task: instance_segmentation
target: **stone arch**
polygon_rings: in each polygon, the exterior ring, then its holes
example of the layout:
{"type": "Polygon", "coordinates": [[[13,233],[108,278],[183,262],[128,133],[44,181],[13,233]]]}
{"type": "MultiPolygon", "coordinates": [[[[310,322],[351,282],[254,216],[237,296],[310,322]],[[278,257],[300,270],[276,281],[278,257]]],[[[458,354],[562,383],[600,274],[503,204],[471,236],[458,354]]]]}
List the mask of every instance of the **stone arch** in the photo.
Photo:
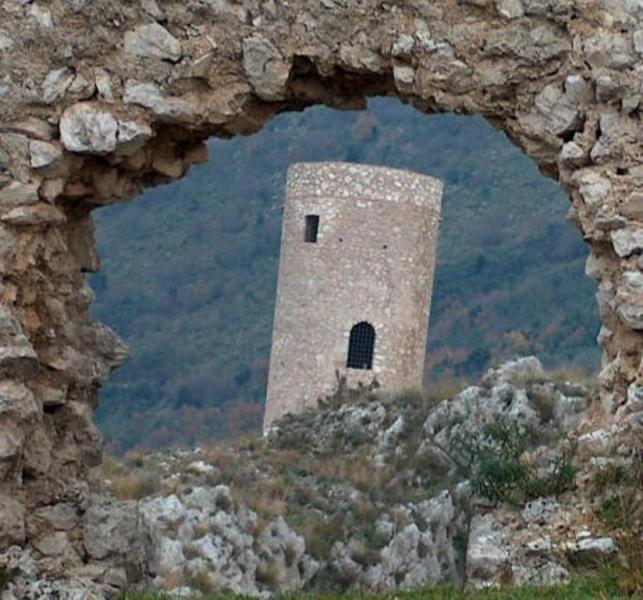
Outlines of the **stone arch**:
{"type": "MultiPolygon", "coordinates": [[[[599,389],[605,410],[626,425],[640,423],[643,337],[643,165],[640,117],[643,43],[640,5],[599,0],[433,0],[324,0],[318,3],[269,0],[211,0],[126,2],[122,0],[25,2],[5,1],[0,7],[0,266],[2,276],[0,316],[1,469],[0,474],[0,547],[37,540],[56,527],[38,512],[40,507],[64,502],[81,506],[87,469],[100,459],[100,439],[91,420],[99,386],[127,352],[113,332],[89,316],[92,294],[82,274],[100,267],[93,241],[91,211],[101,205],[129,200],[148,187],[182,177],[192,164],[206,160],[208,136],[250,135],[273,115],[319,103],[342,109],[363,107],[367,96],[392,95],[426,113],[445,111],[482,115],[503,131],[551,177],[558,179],[571,198],[570,217],[590,246],[587,273],[598,280],[598,299],[603,326],[598,339],[604,352],[599,389]]],[[[69,531],[65,543],[78,555],[79,536],[69,531]]]]}

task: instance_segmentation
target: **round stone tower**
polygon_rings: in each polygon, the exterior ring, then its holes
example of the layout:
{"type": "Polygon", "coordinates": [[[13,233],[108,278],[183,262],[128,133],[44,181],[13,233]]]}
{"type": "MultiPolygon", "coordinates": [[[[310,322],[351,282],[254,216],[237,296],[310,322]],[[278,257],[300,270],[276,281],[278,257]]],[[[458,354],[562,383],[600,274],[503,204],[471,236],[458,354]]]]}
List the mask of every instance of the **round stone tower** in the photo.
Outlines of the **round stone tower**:
{"type": "Polygon", "coordinates": [[[418,388],[422,382],[443,184],[434,178],[396,169],[345,163],[300,163],[289,167],[282,231],[281,250],[264,428],[285,413],[296,413],[315,406],[319,398],[335,391],[339,377],[345,377],[349,385],[377,381],[383,389],[418,388]]]}

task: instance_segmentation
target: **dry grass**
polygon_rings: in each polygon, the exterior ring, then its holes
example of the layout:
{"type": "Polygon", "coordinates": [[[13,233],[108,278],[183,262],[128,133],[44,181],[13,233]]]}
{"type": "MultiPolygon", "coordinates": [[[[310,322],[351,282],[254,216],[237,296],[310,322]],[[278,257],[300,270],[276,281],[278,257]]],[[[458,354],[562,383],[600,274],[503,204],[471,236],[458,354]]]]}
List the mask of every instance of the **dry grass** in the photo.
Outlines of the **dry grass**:
{"type": "Polygon", "coordinates": [[[275,588],[279,583],[281,579],[281,574],[278,563],[275,559],[272,559],[266,563],[259,565],[256,572],[256,581],[270,588],[275,588]]]}
{"type": "Polygon", "coordinates": [[[113,495],[122,500],[138,500],[151,495],[157,492],[161,489],[161,483],[158,474],[153,472],[148,472],[139,471],[115,477],[112,482],[111,488],[113,495]]]}
{"type": "Polygon", "coordinates": [[[465,378],[448,375],[440,378],[434,381],[430,380],[423,392],[423,396],[430,401],[437,402],[447,399],[451,399],[471,384],[465,378]]]}
{"type": "Polygon", "coordinates": [[[597,385],[597,378],[596,373],[585,370],[578,367],[564,366],[547,373],[548,378],[558,384],[575,383],[579,383],[585,386],[591,392],[597,385]]]}
{"type": "Polygon", "coordinates": [[[92,475],[94,482],[103,490],[111,493],[117,498],[123,500],[138,500],[160,491],[161,487],[161,479],[158,470],[150,464],[146,463],[142,454],[128,455],[122,464],[110,456],[104,454],[102,464],[95,469],[92,475]]]}
{"type": "Polygon", "coordinates": [[[206,523],[198,523],[193,527],[192,537],[193,541],[201,538],[208,534],[210,531],[209,525],[206,523]]]}
{"type": "Polygon", "coordinates": [[[530,388],[527,393],[529,401],[536,410],[540,416],[542,421],[547,423],[553,420],[556,403],[556,392],[548,389],[544,389],[542,385],[537,388],[530,388]]]}
{"type": "Polygon", "coordinates": [[[307,552],[315,558],[319,560],[328,560],[333,544],[337,541],[344,541],[346,533],[344,526],[344,519],[338,515],[331,516],[323,515],[317,512],[310,512],[302,524],[298,529],[306,540],[307,552]]]}
{"type": "Polygon", "coordinates": [[[211,576],[206,570],[202,570],[188,578],[187,584],[191,587],[197,590],[203,594],[213,594],[216,588],[211,576]]]}
{"type": "Polygon", "coordinates": [[[234,490],[237,498],[241,500],[259,515],[268,518],[273,518],[277,516],[285,514],[287,507],[287,502],[289,494],[289,488],[283,478],[271,480],[265,482],[255,488],[243,488],[234,490]]]}
{"type": "Polygon", "coordinates": [[[351,482],[358,490],[363,491],[371,486],[376,482],[380,482],[380,476],[379,472],[374,472],[371,462],[371,458],[365,449],[363,449],[350,455],[340,455],[317,457],[311,464],[311,470],[313,474],[319,478],[332,481],[347,482],[351,482]]]}
{"type": "Polygon", "coordinates": [[[238,457],[227,447],[221,444],[214,444],[207,449],[206,454],[206,459],[212,464],[220,470],[222,482],[228,482],[235,478],[234,477],[238,469],[239,463],[238,457]]]}

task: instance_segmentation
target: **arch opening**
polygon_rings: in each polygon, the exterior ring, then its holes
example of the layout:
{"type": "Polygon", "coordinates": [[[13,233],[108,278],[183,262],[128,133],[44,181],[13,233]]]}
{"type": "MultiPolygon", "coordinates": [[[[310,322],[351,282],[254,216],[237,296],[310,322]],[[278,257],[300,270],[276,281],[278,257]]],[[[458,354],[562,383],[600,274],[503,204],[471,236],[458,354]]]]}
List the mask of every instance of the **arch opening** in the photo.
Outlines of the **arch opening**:
{"type": "MultiPolygon", "coordinates": [[[[585,246],[564,219],[568,204],[564,192],[537,171],[532,162],[482,119],[449,114],[427,116],[393,99],[372,99],[366,111],[338,111],[322,107],[280,115],[254,136],[210,141],[211,162],[196,167],[181,181],[151,190],[135,202],[95,211],[102,270],[90,278],[97,295],[93,310],[96,317],[113,327],[130,346],[130,356],[108,381],[96,417],[112,452],[120,453],[138,444],[155,447],[257,431],[262,419],[276,282],[284,180],[288,164],[298,161],[341,160],[404,168],[434,176],[446,182],[426,367],[428,381],[456,378],[473,381],[493,362],[519,354],[537,354],[549,368],[562,364],[594,370],[599,357],[594,339],[598,325],[591,281],[582,275],[585,246]]],[[[392,231],[390,239],[382,239],[382,253],[394,252],[396,235],[392,231]]]]}

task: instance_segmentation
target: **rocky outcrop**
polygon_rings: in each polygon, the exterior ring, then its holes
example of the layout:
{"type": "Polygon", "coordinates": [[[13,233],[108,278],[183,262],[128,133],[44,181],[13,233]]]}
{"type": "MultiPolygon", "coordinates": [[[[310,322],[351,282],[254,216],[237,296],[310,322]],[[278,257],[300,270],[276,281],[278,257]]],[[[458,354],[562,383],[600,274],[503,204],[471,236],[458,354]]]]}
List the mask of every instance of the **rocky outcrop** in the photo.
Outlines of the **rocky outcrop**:
{"type": "Polygon", "coordinates": [[[246,440],[233,447],[219,446],[135,456],[128,467],[113,467],[95,480],[103,493],[93,493],[80,513],[73,502],[38,509],[30,518],[31,549],[14,548],[0,557],[0,567],[11,567],[10,599],[36,590],[91,590],[107,595],[136,581],[177,595],[234,592],[259,597],[302,591],[343,591],[353,588],[379,592],[447,583],[477,587],[505,584],[545,585],[567,581],[576,569],[623,559],[620,541],[598,516],[608,506],[636,460],[635,445],[625,444],[614,428],[589,429],[582,423],[593,394],[585,385],[564,379],[552,380],[531,356],[491,369],[477,386],[471,386],[451,399],[429,401],[416,394],[393,394],[354,389],[326,400],[323,408],[281,419],[264,440],[246,440]],[[480,471],[462,459],[463,441],[480,439],[491,425],[535,432],[519,458],[529,470],[543,479],[551,476],[551,458],[562,452],[572,453],[571,476],[558,488],[531,488],[525,495],[493,500],[477,491],[480,471]],[[108,495],[134,489],[143,499],[122,501],[108,495]],[[608,490],[591,487],[596,480],[611,481],[608,490]],[[73,532],[79,515],[83,524],[82,537],[73,532]]]}
{"type": "Polygon", "coordinates": [[[150,573],[155,574],[157,585],[168,587],[167,582],[197,580],[201,578],[201,587],[211,588],[215,591],[249,595],[270,594],[274,592],[285,593],[301,590],[318,570],[319,564],[305,553],[305,540],[290,528],[281,517],[262,523],[256,513],[243,505],[236,506],[229,488],[223,485],[191,488],[180,498],[175,495],[155,498],[142,503],[141,509],[154,541],[154,553],[149,564],[150,573]]]}
{"type": "Polygon", "coordinates": [[[43,572],[28,550],[13,545],[4,555],[0,556],[0,567],[10,574],[10,581],[5,589],[0,592],[2,600],[22,600],[28,598],[38,599],[43,598],[94,598],[99,599],[106,598],[107,590],[102,586],[93,581],[91,570],[85,574],[80,573],[76,576],[50,578],[43,572]]]}
{"type": "MultiPolygon", "coordinates": [[[[604,351],[599,388],[605,413],[619,421],[618,436],[641,426],[643,315],[640,198],[643,169],[641,162],[641,9],[639,3],[505,0],[454,3],[450,1],[278,3],[250,0],[246,2],[54,1],[45,3],[5,1],[0,7],[0,299],[0,366],[3,378],[1,507],[8,518],[0,520],[0,546],[33,541],[31,517],[40,508],[70,503],[80,508],[86,500],[86,471],[100,460],[101,442],[91,419],[101,382],[124,359],[125,349],[116,336],[90,318],[92,295],[82,272],[98,268],[90,222],[93,207],[134,198],[147,186],[175,180],[207,155],[203,142],[211,135],[251,134],[276,113],[320,103],[341,108],[360,108],[369,94],[395,95],[425,112],[453,111],[483,115],[504,131],[548,175],[558,180],[571,196],[570,218],[592,248],[587,271],[598,280],[597,298],[603,325],[598,339],[604,351]]],[[[82,535],[80,512],[69,538],[82,535]]]]}

